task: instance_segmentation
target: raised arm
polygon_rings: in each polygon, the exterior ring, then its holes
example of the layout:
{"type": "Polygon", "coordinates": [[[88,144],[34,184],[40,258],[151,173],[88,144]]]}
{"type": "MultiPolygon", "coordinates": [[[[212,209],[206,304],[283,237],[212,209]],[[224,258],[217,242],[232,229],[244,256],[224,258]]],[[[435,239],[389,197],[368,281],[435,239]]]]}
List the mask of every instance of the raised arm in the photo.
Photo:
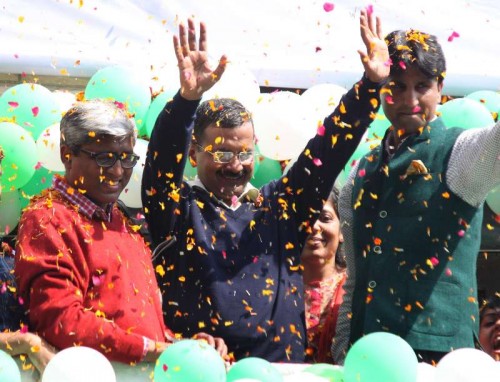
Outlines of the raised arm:
{"type": "Polygon", "coordinates": [[[200,22],[200,36],[198,42],[193,20],[188,20],[188,27],[181,23],[179,27],[179,35],[173,37],[173,43],[178,63],[181,88],[179,92],[159,115],[152,133],[149,145],[142,183],[142,200],[146,217],[154,244],[158,244],[170,234],[178,208],[185,165],[188,157],[188,152],[191,141],[193,123],[195,111],[204,92],[211,88],[221,77],[224,71],[226,63],[226,57],[222,56],[216,69],[211,69],[208,61],[207,44],[207,34],[205,25],[200,22]]]}
{"type": "Polygon", "coordinates": [[[282,187],[286,190],[290,187],[294,192],[293,200],[298,216],[298,225],[311,225],[316,218],[310,212],[321,211],[323,202],[327,197],[339,173],[344,167],[356,148],[367,128],[371,124],[380,104],[379,92],[382,82],[386,80],[390,72],[388,48],[382,37],[380,19],[375,23],[372,15],[368,15],[366,11],[361,11],[360,26],[361,37],[366,47],[366,53],[359,51],[360,56],[365,70],[365,77],[353,86],[342,98],[334,112],[324,120],[324,132],[317,135],[311,140],[297,161],[287,174],[287,183],[282,187]]]}

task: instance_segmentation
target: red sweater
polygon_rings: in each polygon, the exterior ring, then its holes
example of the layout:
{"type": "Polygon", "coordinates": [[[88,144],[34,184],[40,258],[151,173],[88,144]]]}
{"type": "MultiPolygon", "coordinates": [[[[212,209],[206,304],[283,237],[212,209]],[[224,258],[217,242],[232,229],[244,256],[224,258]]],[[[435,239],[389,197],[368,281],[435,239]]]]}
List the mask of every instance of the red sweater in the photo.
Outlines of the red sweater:
{"type": "Polygon", "coordinates": [[[91,220],[76,211],[77,207],[69,203],[56,191],[52,190],[45,193],[31,204],[23,214],[19,226],[15,271],[20,291],[26,301],[32,328],[57,348],[62,349],[77,345],[88,346],[99,351],[112,361],[137,362],[142,359],[144,344],[143,336],[156,341],[165,341],[165,329],[159,292],[151,260],[151,254],[140,235],[134,232],[128,221],[117,207],[113,208],[111,222],[91,220]]]}

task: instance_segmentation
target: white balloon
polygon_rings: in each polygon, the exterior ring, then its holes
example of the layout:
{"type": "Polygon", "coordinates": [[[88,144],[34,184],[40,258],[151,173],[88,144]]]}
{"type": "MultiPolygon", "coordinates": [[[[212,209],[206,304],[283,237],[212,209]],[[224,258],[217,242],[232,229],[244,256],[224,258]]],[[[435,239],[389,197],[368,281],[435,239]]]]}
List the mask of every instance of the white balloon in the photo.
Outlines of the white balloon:
{"type": "Polygon", "coordinates": [[[452,351],[444,356],[437,365],[435,375],[435,382],[467,382],[490,381],[500,381],[500,368],[496,367],[496,362],[486,353],[480,350],[469,348],[463,348],[452,351]]]}
{"type": "Polygon", "coordinates": [[[308,141],[315,135],[318,125],[314,118],[310,107],[298,94],[288,91],[282,91],[268,94],[261,94],[260,101],[255,107],[253,114],[253,118],[257,142],[261,153],[266,157],[277,160],[287,160],[298,156],[305,147],[308,141]]]}
{"type": "Polygon", "coordinates": [[[137,139],[134,149],[134,153],[140,156],[139,160],[134,168],[129,182],[120,195],[119,199],[123,201],[127,207],[134,208],[142,208],[141,191],[141,187],[142,177],[144,169],[148,145],[148,141],[141,139],[137,139]]]}
{"type": "Polygon", "coordinates": [[[437,382],[435,379],[436,369],[437,368],[427,363],[421,362],[417,364],[417,378],[416,382],[437,382]]]}
{"type": "Polygon", "coordinates": [[[323,119],[330,115],[338,105],[342,96],[347,93],[347,89],[341,86],[334,84],[323,83],[321,84],[313,85],[305,91],[301,96],[307,103],[311,105],[315,119],[320,123],[323,123],[323,119]]]}
{"type": "Polygon", "coordinates": [[[36,141],[38,157],[43,167],[44,167],[52,171],[64,171],[65,168],[60,158],[60,126],[58,122],[45,129],[39,136],[36,141]]]}
{"type": "Polygon", "coordinates": [[[62,90],[56,90],[52,92],[52,93],[55,99],[56,99],[60,106],[61,111],[64,113],[67,111],[77,102],[75,94],[72,93],[68,91],[62,90]]]}
{"type": "Polygon", "coordinates": [[[260,92],[260,87],[254,75],[250,70],[243,66],[233,62],[228,62],[225,70],[219,81],[203,95],[202,100],[203,101],[214,98],[231,98],[240,102],[251,112],[257,102],[260,92]]]}
{"type": "Polygon", "coordinates": [[[42,382],[86,382],[90,381],[109,382],[116,382],[116,376],[113,368],[111,364],[104,355],[93,349],[81,346],[79,347],[71,347],[61,351],[54,356],[48,364],[42,376],[42,382]]]}

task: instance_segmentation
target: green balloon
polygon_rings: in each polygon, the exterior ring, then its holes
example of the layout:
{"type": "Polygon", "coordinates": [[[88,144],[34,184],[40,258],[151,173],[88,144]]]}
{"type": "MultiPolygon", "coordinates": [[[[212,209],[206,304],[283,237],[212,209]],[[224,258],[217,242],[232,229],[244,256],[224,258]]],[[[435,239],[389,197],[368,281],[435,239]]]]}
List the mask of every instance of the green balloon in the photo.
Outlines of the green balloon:
{"type": "Polygon", "coordinates": [[[495,189],[491,190],[487,196],[486,201],[486,202],[492,211],[496,214],[500,216],[500,185],[495,188],[495,189]]]}
{"type": "Polygon", "coordinates": [[[61,106],[51,91],[41,85],[24,83],[10,88],[5,91],[0,98],[0,119],[15,123],[31,133],[32,137],[36,140],[42,131],[53,124],[59,122],[62,116],[61,106]]]}
{"type": "Polygon", "coordinates": [[[461,98],[457,99],[454,99],[445,103],[439,108],[439,112],[446,127],[460,127],[466,129],[490,126],[494,124],[494,120],[489,110],[484,105],[477,101],[469,98],[461,98]]]}
{"type": "Polygon", "coordinates": [[[495,120],[498,120],[498,116],[500,112],[500,93],[495,91],[487,90],[480,90],[467,95],[466,98],[475,100],[479,102],[485,106],[490,112],[495,120]]]}
{"type": "Polygon", "coordinates": [[[0,381],[17,382],[21,382],[21,376],[19,368],[13,358],[8,354],[0,349],[0,381]]]}
{"type": "Polygon", "coordinates": [[[350,173],[353,167],[356,166],[360,159],[381,143],[381,141],[373,138],[368,140],[362,141],[358,146],[353,154],[352,154],[343,170],[339,175],[337,179],[338,182],[343,185],[347,180],[350,173]]]}
{"type": "Polygon", "coordinates": [[[331,382],[344,382],[343,376],[344,374],[342,366],[334,365],[323,363],[319,363],[308,367],[302,371],[308,373],[327,379],[331,382]]]}
{"type": "Polygon", "coordinates": [[[182,382],[226,382],[226,377],[225,366],[221,357],[213,347],[202,341],[188,339],[179,341],[168,347],[160,356],[156,364],[154,371],[154,382],[165,382],[169,381],[182,382]]]}
{"type": "Polygon", "coordinates": [[[283,377],[279,371],[268,361],[257,357],[248,357],[236,362],[229,370],[227,374],[227,382],[232,382],[241,379],[253,379],[262,382],[279,382],[283,381],[283,377]]]}
{"type": "Polygon", "coordinates": [[[45,189],[50,188],[52,184],[52,180],[55,174],[64,174],[64,172],[56,172],[49,170],[44,167],[39,167],[34,173],[32,177],[29,182],[20,189],[21,193],[21,204],[23,208],[29,203],[30,198],[41,193],[45,189]]]}
{"type": "Polygon", "coordinates": [[[4,152],[5,157],[2,162],[2,166],[3,174],[1,178],[1,183],[3,191],[12,191],[23,186],[29,182],[35,171],[35,167],[37,163],[37,150],[35,141],[29,133],[19,125],[8,122],[0,122],[0,145],[4,152]]]}
{"type": "Polygon", "coordinates": [[[146,115],[145,127],[147,136],[150,137],[155,124],[156,120],[158,116],[165,106],[168,101],[172,99],[175,94],[176,94],[177,90],[170,89],[164,91],[156,96],[151,103],[149,107],[148,111],[146,115]]]}
{"type": "Polygon", "coordinates": [[[151,93],[148,82],[146,77],[128,67],[118,66],[109,66],[98,71],[90,78],[85,90],[85,99],[107,99],[119,102],[125,105],[128,112],[134,115],[134,116],[139,133],[144,132],[142,128],[145,126],[145,120],[146,114],[151,103],[151,93]]]}
{"type": "Polygon", "coordinates": [[[280,162],[257,154],[255,160],[254,169],[254,173],[252,178],[251,183],[254,187],[259,188],[272,180],[279,179],[282,174],[282,170],[280,162]]]}
{"type": "Polygon", "coordinates": [[[387,129],[391,126],[391,122],[387,118],[381,108],[377,113],[374,119],[370,125],[368,131],[368,139],[376,139],[381,140],[384,136],[387,129]]]}
{"type": "Polygon", "coordinates": [[[344,365],[344,382],[417,382],[417,370],[418,360],[411,346],[399,336],[386,332],[375,332],[367,335],[356,341],[347,353],[344,365]]]}
{"type": "Polygon", "coordinates": [[[197,175],[197,168],[193,166],[188,157],[184,171],[184,173],[183,175],[185,180],[194,180],[197,175]]]}
{"type": "MultiPolygon", "coordinates": [[[[21,199],[18,190],[14,190],[16,191],[2,193],[0,201],[0,237],[8,234],[13,231],[18,224],[22,209],[21,203],[21,199]]],[[[2,381],[1,377],[0,381],[2,381]]]]}

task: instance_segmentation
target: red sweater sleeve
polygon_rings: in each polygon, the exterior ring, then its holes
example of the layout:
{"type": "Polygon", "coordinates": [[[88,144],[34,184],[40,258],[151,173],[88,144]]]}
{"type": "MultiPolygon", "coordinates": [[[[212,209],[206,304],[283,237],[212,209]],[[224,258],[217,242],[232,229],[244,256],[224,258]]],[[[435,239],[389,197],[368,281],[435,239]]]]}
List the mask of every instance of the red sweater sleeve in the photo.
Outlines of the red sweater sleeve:
{"type": "MultiPolygon", "coordinates": [[[[112,305],[110,298],[127,304],[131,297],[124,295],[120,289],[113,291],[112,276],[103,289],[97,291],[92,287],[99,284],[99,274],[94,272],[93,255],[86,252],[82,243],[91,244],[87,241],[103,241],[105,237],[86,236],[81,234],[86,228],[75,220],[79,215],[65,206],[58,205],[57,208],[30,208],[23,214],[20,225],[16,255],[16,275],[18,279],[20,292],[26,299],[31,324],[38,333],[57,348],[62,349],[76,345],[88,346],[102,352],[109,360],[129,363],[140,361],[143,354],[143,335],[137,333],[135,327],[120,327],[117,323],[120,319],[120,314],[128,314],[125,306],[122,312],[114,310],[111,319],[106,311],[107,306],[112,305]]],[[[127,263],[126,252],[123,256],[124,268],[127,263]]],[[[89,224],[88,230],[95,233],[89,224]]],[[[113,278],[120,278],[119,274],[113,278]]],[[[153,306],[153,301],[148,302],[153,306]]]]}

